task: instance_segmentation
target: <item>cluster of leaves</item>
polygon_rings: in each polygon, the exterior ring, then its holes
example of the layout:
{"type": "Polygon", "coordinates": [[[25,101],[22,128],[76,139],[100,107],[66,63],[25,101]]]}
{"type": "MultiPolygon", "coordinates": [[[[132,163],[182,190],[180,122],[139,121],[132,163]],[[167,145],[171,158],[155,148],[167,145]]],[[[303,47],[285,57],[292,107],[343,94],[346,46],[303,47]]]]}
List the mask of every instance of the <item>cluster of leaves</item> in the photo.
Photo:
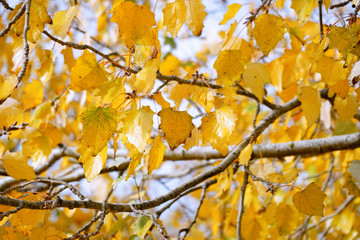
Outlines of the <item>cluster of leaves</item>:
{"type": "Polygon", "coordinates": [[[264,239],[301,238],[306,235],[310,238],[355,238],[360,236],[359,196],[360,192],[360,135],[358,131],[360,91],[357,87],[360,75],[359,50],[360,21],[356,19],[360,7],[355,0],[330,6],[330,0],[263,0],[260,5],[232,3],[228,4],[197,0],[151,1],[55,1],[25,0],[14,6],[1,0],[0,43],[0,128],[0,156],[2,167],[0,171],[0,236],[5,239],[119,239],[158,238],[169,239],[175,236],[186,239],[264,239]],[[216,22],[217,38],[211,39],[210,34],[211,22],[216,22]],[[186,56],[182,48],[194,48],[192,56],[186,56]],[[212,5],[217,6],[214,14],[206,8],[212,5]],[[351,1],[355,9],[346,8],[351,1]],[[215,17],[220,11],[223,18],[215,17]],[[186,40],[197,39],[189,44],[186,40]]]}

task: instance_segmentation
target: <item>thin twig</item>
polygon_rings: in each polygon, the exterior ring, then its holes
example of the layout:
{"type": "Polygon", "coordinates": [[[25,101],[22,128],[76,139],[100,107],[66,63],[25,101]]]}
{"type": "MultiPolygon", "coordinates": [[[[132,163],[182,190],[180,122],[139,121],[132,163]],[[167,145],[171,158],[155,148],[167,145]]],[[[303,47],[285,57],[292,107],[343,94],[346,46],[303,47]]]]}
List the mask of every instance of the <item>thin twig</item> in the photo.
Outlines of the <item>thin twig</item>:
{"type": "Polygon", "coordinates": [[[322,6],[323,0],[318,0],[319,13],[319,17],[320,31],[320,39],[322,39],[323,35],[323,21],[322,6]]]}
{"type": "Polygon", "coordinates": [[[0,2],[3,6],[4,8],[8,10],[13,11],[14,9],[8,5],[8,3],[4,0],[0,0],[0,2]]]}
{"type": "Polygon", "coordinates": [[[331,5],[329,8],[330,9],[338,8],[343,7],[350,3],[351,1],[352,0],[349,0],[336,4],[331,5]]]}
{"type": "Polygon", "coordinates": [[[26,7],[25,16],[25,20],[23,34],[24,55],[24,60],[20,71],[17,77],[18,82],[17,83],[16,87],[18,87],[22,80],[26,72],[27,67],[29,60],[29,45],[27,39],[27,33],[30,28],[29,24],[30,18],[30,14],[31,0],[27,0],[25,3],[26,7]]]}
{"type": "Polygon", "coordinates": [[[202,193],[200,198],[198,207],[196,211],[193,219],[189,226],[180,230],[178,236],[179,236],[179,240],[182,239],[186,239],[186,237],[190,231],[192,226],[196,223],[197,218],[201,207],[206,196],[207,187],[204,185],[202,188],[202,193]],[[183,231],[184,235],[182,237],[180,236],[183,231]]]}
{"type": "MultiPolygon", "coordinates": [[[[0,32],[0,37],[2,37],[10,31],[12,25],[16,23],[17,20],[21,18],[21,16],[25,13],[26,7],[26,3],[23,3],[23,4],[19,10],[16,14],[10,21],[6,27],[0,32]]],[[[6,1],[1,0],[2,3],[6,1]]]]}
{"type": "MultiPolygon", "coordinates": [[[[242,218],[243,215],[245,210],[244,209],[244,202],[246,189],[248,184],[248,180],[249,174],[246,170],[244,173],[243,183],[241,187],[240,199],[239,200],[238,215],[236,223],[237,240],[241,240],[242,238],[241,228],[242,218]]],[[[245,167],[246,169],[246,166],[245,167]]]]}

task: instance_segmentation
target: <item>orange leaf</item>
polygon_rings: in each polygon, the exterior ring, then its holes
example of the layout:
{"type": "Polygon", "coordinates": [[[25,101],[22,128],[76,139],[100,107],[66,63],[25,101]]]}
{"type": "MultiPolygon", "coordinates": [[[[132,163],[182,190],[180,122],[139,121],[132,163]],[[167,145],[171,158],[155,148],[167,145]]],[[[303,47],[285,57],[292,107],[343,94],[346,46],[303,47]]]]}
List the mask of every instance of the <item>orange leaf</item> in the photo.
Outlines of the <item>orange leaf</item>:
{"type": "Polygon", "coordinates": [[[294,194],[293,198],[293,202],[296,208],[301,212],[307,215],[312,216],[314,215],[319,216],[324,216],[323,212],[324,206],[323,202],[327,195],[321,191],[320,187],[315,184],[316,183],[311,183],[303,190],[294,194]]]}
{"type": "Polygon", "coordinates": [[[192,117],[185,111],[175,111],[170,108],[162,109],[158,114],[161,119],[160,129],[164,132],[165,138],[170,146],[171,150],[173,150],[186,140],[189,137],[194,126],[192,122],[192,117]]]}

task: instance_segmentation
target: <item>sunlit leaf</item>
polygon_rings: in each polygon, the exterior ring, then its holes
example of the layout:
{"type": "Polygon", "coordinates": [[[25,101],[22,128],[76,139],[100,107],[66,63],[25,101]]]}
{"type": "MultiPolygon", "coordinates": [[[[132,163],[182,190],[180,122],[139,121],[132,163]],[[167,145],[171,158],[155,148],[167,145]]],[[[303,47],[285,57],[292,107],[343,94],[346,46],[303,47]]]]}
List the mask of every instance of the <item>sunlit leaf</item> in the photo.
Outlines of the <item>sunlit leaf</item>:
{"type": "Polygon", "coordinates": [[[253,148],[253,144],[250,144],[246,146],[241,152],[239,156],[239,164],[243,164],[247,165],[248,163],[251,158],[253,148]]]}
{"type": "Polygon", "coordinates": [[[24,179],[29,180],[36,179],[36,176],[34,172],[33,168],[28,165],[28,157],[24,156],[21,151],[17,151],[19,152],[6,152],[2,158],[1,160],[7,173],[12,177],[18,180],[20,180],[24,179]]]}
{"type": "MultiPolygon", "coordinates": [[[[45,23],[51,24],[52,23],[52,19],[51,18],[48,14],[46,9],[45,6],[39,4],[35,1],[33,1],[30,6],[30,13],[29,26],[30,28],[27,34],[27,38],[30,42],[35,43],[43,32],[45,23]]],[[[25,20],[25,14],[23,14],[21,18],[18,20],[16,22],[12,27],[12,28],[19,37],[23,32],[25,20]]],[[[23,3],[19,3],[15,8],[14,11],[10,12],[9,17],[10,20],[14,17],[21,7],[23,3]]]]}
{"type": "Polygon", "coordinates": [[[190,137],[191,132],[194,126],[192,122],[192,117],[185,111],[175,111],[170,108],[161,110],[158,114],[161,119],[160,129],[164,132],[165,139],[166,139],[172,151],[181,144],[185,142],[188,137],[190,137]]]}
{"type": "Polygon", "coordinates": [[[185,1],[183,0],[175,0],[177,1],[171,3],[167,3],[164,9],[163,8],[164,20],[164,25],[169,33],[174,37],[176,37],[178,32],[181,28],[185,21],[186,17],[186,10],[185,1]]]}
{"type": "Polygon", "coordinates": [[[13,76],[9,76],[11,77],[6,78],[2,75],[0,73],[0,101],[1,101],[7,98],[12,92],[15,88],[18,82],[16,78],[13,76]]]}
{"type": "Polygon", "coordinates": [[[149,176],[151,174],[153,170],[157,169],[161,164],[165,153],[165,146],[161,140],[161,136],[159,135],[154,139],[152,147],[150,150],[148,162],[148,172],[149,176]]]}
{"type": "Polygon", "coordinates": [[[91,106],[82,114],[80,118],[83,128],[81,135],[81,142],[89,148],[91,155],[97,155],[106,146],[110,139],[117,129],[118,119],[116,110],[110,107],[99,107],[91,106]]]}
{"type": "Polygon", "coordinates": [[[274,49],[279,41],[282,39],[285,32],[285,23],[281,18],[271,14],[267,14],[265,15],[261,15],[256,18],[255,22],[255,26],[252,33],[256,41],[264,55],[270,54],[270,51],[274,49]]]}
{"type": "Polygon", "coordinates": [[[155,18],[154,14],[153,14],[148,6],[142,5],[138,5],[130,1],[126,1],[117,5],[114,10],[113,14],[110,21],[117,23],[119,30],[119,36],[124,39],[128,47],[131,47],[138,38],[136,35],[138,30],[142,29],[150,30],[152,26],[156,25],[155,18]]]}
{"type": "Polygon", "coordinates": [[[220,25],[224,24],[234,17],[239,10],[241,6],[241,5],[237,3],[233,3],[233,4],[228,5],[228,7],[227,11],[224,16],[223,20],[219,23],[220,25]]]}
{"type": "Polygon", "coordinates": [[[123,131],[129,142],[136,147],[138,151],[142,153],[145,149],[147,145],[150,138],[150,135],[153,124],[153,118],[154,112],[150,109],[151,108],[147,106],[137,110],[131,110],[126,113],[126,118],[124,122],[123,131]]]}
{"type": "Polygon", "coordinates": [[[203,141],[211,144],[211,146],[218,150],[221,154],[225,156],[228,152],[228,144],[230,137],[231,133],[235,130],[235,124],[237,117],[233,110],[228,106],[226,105],[211,113],[207,116],[203,117],[202,122],[200,129],[203,137],[203,141]]]}
{"type": "Polygon", "coordinates": [[[245,61],[241,51],[239,50],[223,50],[225,51],[221,51],[219,55],[214,64],[214,68],[216,69],[217,73],[217,77],[216,81],[220,84],[224,85],[225,86],[232,86],[235,81],[239,81],[244,70],[245,66],[245,61]]]}
{"type": "Polygon", "coordinates": [[[71,22],[72,22],[73,19],[77,14],[79,10],[79,7],[77,6],[73,6],[66,10],[60,11],[55,12],[53,19],[52,18],[53,23],[50,28],[51,29],[53,29],[55,35],[57,35],[63,38],[65,37],[71,22]]]}
{"type": "Polygon", "coordinates": [[[136,76],[135,86],[138,91],[141,92],[147,93],[151,90],[154,85],[159,67],[159,59],[151,59],[145,63],[145,66],[136,76]]]}
{"type": "Polygon", "coordinates": [[[85,173],[85,177],[88,182],[90,182],[98,175],[105,165],[106,164],[107,154],[107,146],[106,146],[95,156],[92,155],[91,151],[87,146],[83,145],[76,151],[80,154],[80,159],[79,157],[78,161],[83,164],[83,168],[85,173]]]}
{"type": "Polygon", "coordinates": [[[93,90],[99,87],[108,81],[108,74],[98,63],[95,57],[95,53],[91,53],[87,50],[83,51],[83,55],[78,58],[75,65],[71,70],[70,81],[70,86],[69,84],[70,89],[75,91],[88,90],[93,90]]]}
{"type": "Polygon", "coordinates": [[[309,86],[304,86],[306,87],[302,87],[301,95],[298,99],[302,102],[301,107],[304,112],[307,121],[307,125],[310,127],[318,118],[320,114],[321,101],[320,97],[320,93],[316,90],[309,86]]]}
{"type": "Polygon", "coordinates": [[[257,96],[260,101],[262,101],[264,94],[264,90],[265,84],[270,83],[271,83],[271,80],[270,75],[268,71],[263,64],[257,63],[248,63],[245,68],[244,75],[244,77],[245,85],[249,87],[253,93],[257,96]]]}
{"type": "Polygon", "coordinates": [[[307,215],[312,216],[324,216],[323,212],[324,206],[323,200],[327,197],[327,195],[321,191],[320,187],[319,187],[314,183],[310,183],[305,189],[294,194],[293,198],[293,202],[296,208],[301,212],[307,215]]]}
{"type": "Polygon", "coordinates": [[[205,6],[203,5],[201,0],[185,0],[186,8],[186,23],[189,28],[195,36],[200,36],[202,32],[204,20],[207,14],[205,11],[205,6]]]}
{"type": "Polygon", "coordinates": [[[292,0],[291,9],[292,7],[295,11],[300,21],[303,22],[307,21],[310,18],[312,10],[313,10],[316,4],[316,0],[292,0]]]}

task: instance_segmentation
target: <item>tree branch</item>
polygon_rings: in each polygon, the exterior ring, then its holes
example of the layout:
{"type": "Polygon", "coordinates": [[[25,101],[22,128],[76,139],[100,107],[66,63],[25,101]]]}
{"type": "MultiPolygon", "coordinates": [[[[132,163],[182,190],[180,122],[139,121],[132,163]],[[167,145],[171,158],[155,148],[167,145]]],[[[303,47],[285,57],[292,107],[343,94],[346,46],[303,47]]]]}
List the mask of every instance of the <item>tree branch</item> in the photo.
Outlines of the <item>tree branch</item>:
{"type": "MultiPolygon", "coordinates": [[[[24,13],[26,8],[26,3],[23,3],[23,4],[19,10],[16,14],[10,21],[6,27],[0,32],[0,37],[2,37],[10,31],[12,25],[16,23],[17,20],[21,18],[21,17],[24,13]]],[[[8,4],[3,0],[1,0],[1,3],[4,3],[8,4]]]]}

